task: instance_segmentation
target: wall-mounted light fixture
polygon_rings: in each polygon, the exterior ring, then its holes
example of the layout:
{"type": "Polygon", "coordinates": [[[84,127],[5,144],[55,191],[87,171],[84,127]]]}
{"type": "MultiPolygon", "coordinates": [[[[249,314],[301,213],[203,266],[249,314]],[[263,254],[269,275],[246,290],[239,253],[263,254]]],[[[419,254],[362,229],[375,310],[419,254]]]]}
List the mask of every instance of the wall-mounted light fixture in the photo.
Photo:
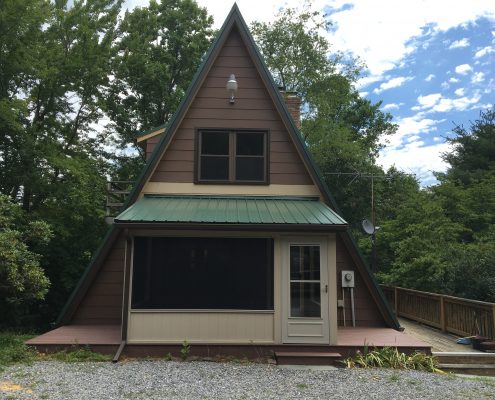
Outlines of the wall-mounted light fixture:
{"type": "Polygon", "coordinates": [[[238,88],[238,84],[237,82],[234,74],[231,74],[229,80],[227,81],[226,88],[230,96],[229,101],[230,105],[235,103],[235,94],[238,88]]]}

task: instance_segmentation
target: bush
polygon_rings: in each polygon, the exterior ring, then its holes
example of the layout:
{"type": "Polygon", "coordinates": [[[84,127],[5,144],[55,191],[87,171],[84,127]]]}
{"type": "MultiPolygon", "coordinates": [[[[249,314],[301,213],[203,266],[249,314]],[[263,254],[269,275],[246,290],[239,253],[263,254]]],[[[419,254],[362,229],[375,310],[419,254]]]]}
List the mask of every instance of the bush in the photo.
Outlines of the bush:
{"type": "Polygon", "coordinates": [[[30,362],[34,360],[37,354],[31,350],[23,343],[31,337],[30,335],[21,335],[8,332],[0,333],[0,371],[4,369],[7,366],[15,363],[30,362]]]}
{"type": "Polygon", "coordinates": [[[363,352],[358,351],[356,355],[343,361],[347,368],[382,368],[405,369],[411,369],[421,371],[443,373],[438,367],[438,364],[436,360],[433,356],[429,356],[421,352],[416,352],[410,355],[398,351],[398,349],[394,347],[384,347],[380,349],[376,348],[370,352],[366,345],[363,352]]]}

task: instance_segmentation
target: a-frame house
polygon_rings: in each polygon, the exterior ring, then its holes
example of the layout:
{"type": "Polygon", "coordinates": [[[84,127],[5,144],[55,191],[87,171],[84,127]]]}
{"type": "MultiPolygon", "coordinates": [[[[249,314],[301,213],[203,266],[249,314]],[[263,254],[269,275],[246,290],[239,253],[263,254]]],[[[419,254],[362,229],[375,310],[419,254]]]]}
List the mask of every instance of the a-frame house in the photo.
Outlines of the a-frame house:
{"type": "Polygon", "coordinates": [[[352,344],[346,337],[346,332],[354,338],[354,345],[373,344],[373,332],[388,332],[390,343],[374,343],[378,345],[400,345],[404,335],[372,275],[363,261],[325,184],[303,141],[290,111],[294,98],[278,90],[235,4],[197,72],[181,104],[169,123],[141,135],[137,141],[147,150],[148,161],[128,198],[122,213],[117,217],[58,320],[59,328],[32,340],[30,344],[40,347],[74,342],[104,346],[125,344],[130,354],[170,349],[187,340],[194,349],[209,348],[228,349],[258,346],[268,349],[303,347],[330,348],[352,344]],[[230,93],[226,90],[227,80],[236,81],[237,90],[230,93]]]}

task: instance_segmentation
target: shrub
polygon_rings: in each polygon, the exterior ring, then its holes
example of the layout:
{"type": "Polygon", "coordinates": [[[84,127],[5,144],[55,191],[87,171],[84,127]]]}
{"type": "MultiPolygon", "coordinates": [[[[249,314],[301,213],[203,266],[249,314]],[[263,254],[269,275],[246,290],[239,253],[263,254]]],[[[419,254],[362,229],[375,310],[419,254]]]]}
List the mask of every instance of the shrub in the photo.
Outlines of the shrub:
{"type": "Polygon", "coordinates": [[[347,368],[377,368],[410,369],[421,371],[443,373],[438,367],[436,359],[432,356],[427,355],[421,352],[416,352],[410,355],[398,351],[398,349],[394,347],[390,347],[376,348],[370,352],[366,345],[363,352],[358,351],[354,357],[350,357],[343,361],[347,368]]]}

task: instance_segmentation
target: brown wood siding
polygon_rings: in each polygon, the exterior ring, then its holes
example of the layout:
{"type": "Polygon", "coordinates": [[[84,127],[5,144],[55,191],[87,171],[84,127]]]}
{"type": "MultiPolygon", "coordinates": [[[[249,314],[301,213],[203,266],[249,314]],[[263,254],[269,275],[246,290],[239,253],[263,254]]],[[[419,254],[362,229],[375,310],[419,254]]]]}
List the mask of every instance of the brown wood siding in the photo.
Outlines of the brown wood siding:
{"type": "Polygon", "coordinates": [[[156,145],[159,141],[161,137],[162,134],[159,134],[146,140],[146,159],[149,159],[156,145]]]}
{"type": "Polygon", "coordinates": [[[122,315],[123,283],[125,255],[125,241],[122,236],[117,239],[102,265],[95,279],[75,313],[71,322],[73,324],[99,324],[103,325],[120,324],[122,315]]]}
{"type": "MultiPolygon", "coordinates": [[[[363,279],[342,240],[337,236],[336,250],[337,274],[337,298],[342,299],[341,274],[341,270],[349,270],[354,271],[355,277],[354,299],[355,305],[356,326],[367,327],[386,327],[387,325],[379,309],[367,287],[363,279]]],[[[350,294],[350,289],[345,289],[345,306],[346,326],[352,326],[352,316],[350,294]]],[[[338,310],[338,326],[343,326],[343,315],[341,307],[338,310]]]]}
{"type": "MultiPolygon", "coordinates": [[[[197,94],[162,159],[158,164],[150,180],[152,182],[169,182],[190,183],[194,182],[195,146],[195,136],[197,128],[244,129],[270,130],[270,167],[270,184],[281,184],[308,185],[313,183],[265,87],[263,82],[250,57],[237,31],[233,30],[197,94]],[[233,73],[237,77],[239,87],[234,105],[229,104],[225,87],[228,76],[233,73]]],[[[149,157],[159,139],[159,135],[147,141],[147,156],[149,157]]]]}

